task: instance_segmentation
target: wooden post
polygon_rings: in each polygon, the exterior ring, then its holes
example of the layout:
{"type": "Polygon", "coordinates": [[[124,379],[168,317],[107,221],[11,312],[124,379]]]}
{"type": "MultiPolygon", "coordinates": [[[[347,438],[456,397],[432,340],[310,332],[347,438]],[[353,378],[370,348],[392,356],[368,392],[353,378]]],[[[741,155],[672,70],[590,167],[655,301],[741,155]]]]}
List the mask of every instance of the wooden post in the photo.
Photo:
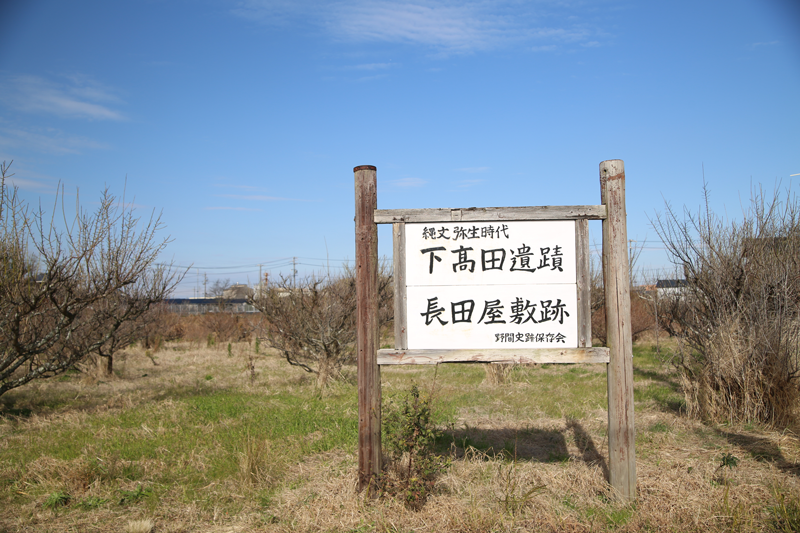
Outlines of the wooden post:
{"type": "Polygon", "coordinates": [[[357,361],[358,367],[359,455],[358,490],[367,489],[377,497],[376,482],[382,468],[381,441],[381,394],[380,371],[377,362],[378,334],[378,239],[374,213],[377,207],[376,167],[365,165],[354,168],[355,184],[356,286],[357,308],[357,361]]]}
{"type": "Polygon", "coordinates": [[[407,307],[405,249],[405,222],[393,223],[393,265],[394,287],[394,319],[395,345],[396,349],[403,350],[408,348],[407,339],[407,307]]]}
{"type": "Polygon", "coordinates": [[[576,266],[577,272],[576,279],[578,302],[577,314],[578,318],[578,347],[592,347],[591,308],[591,298],[590,253],[588,220],[579,218],[576,222],[576,266]]]}
{"type": "Polygon", "coordinates": [[[630,322],[630,280],[626,221],[624,164],[622,160],[611,160],[600,163],[601,203],[607,206],[607,217],[603,222],[603,268],[607,333],[607,343],[610,350],[610,359],[607,367],[608,401],[609,483],[623,500],[633,500],[636,496],[636,481],[632,341],[632,332],[630,322]]]}

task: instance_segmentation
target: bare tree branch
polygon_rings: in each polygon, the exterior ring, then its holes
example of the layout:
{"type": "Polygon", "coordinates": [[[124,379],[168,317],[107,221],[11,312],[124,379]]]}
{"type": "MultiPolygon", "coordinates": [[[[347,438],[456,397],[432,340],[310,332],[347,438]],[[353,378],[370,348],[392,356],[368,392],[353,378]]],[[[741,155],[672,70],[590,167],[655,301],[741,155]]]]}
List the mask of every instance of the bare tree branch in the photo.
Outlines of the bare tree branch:
{"type": "Polygon", "coordinates": [[[729,221],[709,211],[709,189],[704,188],[704,210],[693,213],[685,209],[680,214],[667,204],[665,213],[657,216],[654,225],[678,270],[684,272],[686,288],[660,297],[658,307],[660,326],[681,340],[681,348],[673,361],[683,376],[689,414],[714,420],[751,421],[786,424],[794,417],[800,371],[800,223],[800,204],[790,191],[784,196],[777,190],[769,196],[760,188],[752,190],[750,204],[744,207],[740,220],[729,221]]]}
{"type": "MultiPolygon", "coordinates": [[[[273,347],[279,350],[291,365],[299,367],[317,376],[317,386],[324,387],[330,378],[334,378],[339,374],[343,365],[354,362],[356,330],[355,324],[356,308],[355,273],[346,267],[342,275],[309,276],[295,283],[292,278],[284,277],[279,282],[270,284],[253,298],[253,304],[264,316],[264,332],[273,347]]],[[[385,322],[392,318],[392,292],[391,277],[383,267],[379,276],[379,309],[381,321],[385,322]]]]}
{"type": "Polygon", "coordinates": [[[170,240],[156,238],[162,227],[160,217],[153,214],[143,223],[128,206],[117,204],[117,199],[106,190],[102,194],[99,207],[91,214],[79,208],[74,218],[67,218],[62,195],[55,201],[61,203],[65,230],[58,230],[52,217],[48,219],[41,208],[32,213],[18,197],[16,188],[6,186],[9,165],[2,163],[2,197],[0,203],[0,303],[0,395],[34,379],[54,376],[68,369],[88,355],[102,350],[124,325],[138,319],[155,303],[161,301],[184,276],[170,265],[157,265],[156,260],[170,240]]]}

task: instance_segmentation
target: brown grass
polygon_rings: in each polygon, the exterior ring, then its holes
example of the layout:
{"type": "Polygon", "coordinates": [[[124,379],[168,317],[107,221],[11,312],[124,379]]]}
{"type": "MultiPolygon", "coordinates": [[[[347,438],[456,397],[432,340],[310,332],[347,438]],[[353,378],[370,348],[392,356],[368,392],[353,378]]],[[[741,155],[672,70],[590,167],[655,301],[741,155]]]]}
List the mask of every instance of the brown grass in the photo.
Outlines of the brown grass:
{"type": "MultiPolygon", "coordinates": [[[[54,511],[43,507],[41,499],[0,502],[0,531],[131,531],[180,532],[276,531],[280,532],[423,531],[483,532],[490,531],[699,531],[767,531],[779,501],[800,502],[800,444],[795,433],[759,427],[705,425],[647,400],[636,403],[638,498],[634,504],[617,503],[606,482],[607,469],[606,412],[591,408],[579,419],[563,416],[554,418],[537,411],[519,414],[493,406],[477,409],[464,405],[449,433],[455,437],[482,434],[493,447],[489,452],[469,447],[454,448],[451,467],[438,478],[432,495],[420,510],[409,510],[400,498],[368,499],[355,491],[356,451],[339,449],[287,463],[276,460],[272,442],[251,439],[237,451],[238,475],[203,488],[203,496],[217,506],[187,499],[178,487],[167,488],[153,505],[109,506],[84,511],[70,510],[54,511]],[[720,465],[725,453],[739,459],[732,469],[720,465]],[[502,453],[503,442],[514,442],[512,453],[502,453]]],[[[309,378],[272,354],[254,359],[256,379],[252,381],[244,353],[250,347],[245,343],[234,345],[234,358],[228,358],[225,349],[207,349],[200,342],[171,344],[159,354],[157,367],[140,350],[131,350],[118,367],[122,377],[89,385],[77,380],[39,382],[13,393],[14,406],[35,411],[26,418],[7,416],[0,420],[0,448],[20,446],[46,426],[81,427],[98,412],[121,412],[156,402],[158,417],[177,417],[186,406],[163,395],[169,387],[245,388],[268,393],[277,389],[313,392],[309,378]],[[41,400],[54,397],[68,399],[64,405],[49,410],[41,400]]],[[[47,491],[66,490],[75,498],[101,497],[104,477],[130,465],[123,458],[99,468],[86,458],[102,456],[102,449],[89,450],[80,458],[68,461],[41,456],[20,468],[0,463],[0,479],[14,479],[17,492],[26,493],[32,486],[47,491]]],[[[490,375],[479,388],[489,394],[501,387],[535,396],[538,392],[513,374],[504,378],[505,384],[493,384],[490,375]]],[[[408,374],[425,380],[425,371],[416,368],[384,371],[385,390],[400,389],[408,374]]],[[[145,479],[167,466],[156,459],[136,461],[145,479]]],[[[205,450],[199,449],[185,460],[198,472],[206,467],[205,450]]],[[[130,434],[165,431],[155,419],[130,434]]],[[[648,387],[663,377],[657,370],[649,379],[637,381],[638,388],[648,387]]],[[[563,368],[536,368],[557,377],[563,368]]],[[[448,394],[447,383],[439,376],[440,394],[448,394]]],[[[123,489],[135,491],[137,483],[130,481],[123,489]]],[[[210,432],[226,430],[221,426],[205,428],[210,432]]]]}
{"type": "MultiPolygon", "coordinates": [[[[298,466],[293,473],[294,479],[308,480],[297,489],[285,491],[272,510],[282,527],[275,527],[279,531],[350,531],[367,526],[376,530],[475,531],[592,531],[615,528],[622,531],[665,530],[696,531],[727,531],[732,525],[741,525],[743,530],[759,530],[767,515],[766,504],[774,501],[773,486],[797,496],[799,488],[795,474],[747,459],[725,476],[724,483],[719,482],[719,450],[703,449],[700,438],[679,439],[667,436],[658,443],[658,453],[639,460],[639,499],[632,505],[616,503],[611,499],[604,475],[602,462],[587,462],[582,459],[584,452],[575,441],[568,443],[569,459],[557,464],[545,464],[527,461],[513,463],[473,451],[455,462],[447,474],[440,479],[436,492],[421,511],[410,511],[399,500],[368,501],[354,494],[355,458],[348,454],[320,457],[298,466]],[[520,502],[519,512],[512,514],[504,503],[509,497],[506,473],[513,465],[520,502]],[[545,488],[524,501],[520,498],[527,488],[539,486],[545,488]]],[[[694,431],[694,424],[672,419],[683,430],[694,431]]]]}

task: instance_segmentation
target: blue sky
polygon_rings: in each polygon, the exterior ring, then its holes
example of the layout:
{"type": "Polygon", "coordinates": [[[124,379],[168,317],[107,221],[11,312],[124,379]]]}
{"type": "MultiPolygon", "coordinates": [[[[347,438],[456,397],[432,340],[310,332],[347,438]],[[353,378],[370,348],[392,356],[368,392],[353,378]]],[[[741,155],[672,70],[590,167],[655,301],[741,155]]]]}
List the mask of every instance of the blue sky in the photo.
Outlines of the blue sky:
{"type": "MultiPolygon", "coordinates": [[[[194,296],[199,276],[255,282],[260,268],[289,275],[294,256],[301,274],[354,257],[352,167],[365,164],[378,166],[378,207],[393,208],[599,204],[598,163],[609,158],[626,161],[629,238],[647,242],[639,264],[650,274],[669,264],[649,220],[668,203],[695,209],[701,204],[703,172],[709,186],[713,209],[735,218],[752,185],[796,187],[800,172],[800,6],[789,0],[705,2],[557,1],[400,2],[345,0],[338,2],[244,0],[12,1],[0,3],[0,160],[13,161],[14,181],[27,201],[51,205],[59,182],[90,210],[104,187],[135,202],[139,215],[160,212],[171,239],[165,258],[194,267],[176,294],[194,296]]],[[[391,255],[391,232],[381,227],[380,254],[391,255]]],[[[599,225],[592,225],[593,239],[600,242],[599,225]]]]}

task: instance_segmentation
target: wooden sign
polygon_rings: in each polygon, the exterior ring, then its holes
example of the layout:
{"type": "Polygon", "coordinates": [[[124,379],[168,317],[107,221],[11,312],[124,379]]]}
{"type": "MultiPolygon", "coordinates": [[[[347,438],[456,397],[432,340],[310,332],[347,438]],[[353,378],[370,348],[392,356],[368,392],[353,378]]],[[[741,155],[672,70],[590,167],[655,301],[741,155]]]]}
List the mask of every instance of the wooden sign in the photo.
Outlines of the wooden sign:
{"type": "Polygon", "coordinates": [[[408,349],[554,348],[578,346],[575,221],[518,222],[406,224],[406,277],[408,349]]]}
{"type": "Polygon", "coordinates": [[[601,205],[570,206],[491,207],[377,210],[377,168],[367,165],[354,168],[356,191],[356,260],[359,451],[358,487],[376,495],[382,466],[380,365],[399,364],[482,363],[608,363],[608,415],[609,483],[620,499],[635,500],[636,480],[632,353],[630,319],[630,286],[627,247],[624,163],[619,159],[600,163],[601,205]],[[379,223],[393,223],[395,349],[378,349],[378,280],[377,227],[379,223]],[[608,347],[591,347],[588,220],[603,220],[603,270],[608,347]]]}

